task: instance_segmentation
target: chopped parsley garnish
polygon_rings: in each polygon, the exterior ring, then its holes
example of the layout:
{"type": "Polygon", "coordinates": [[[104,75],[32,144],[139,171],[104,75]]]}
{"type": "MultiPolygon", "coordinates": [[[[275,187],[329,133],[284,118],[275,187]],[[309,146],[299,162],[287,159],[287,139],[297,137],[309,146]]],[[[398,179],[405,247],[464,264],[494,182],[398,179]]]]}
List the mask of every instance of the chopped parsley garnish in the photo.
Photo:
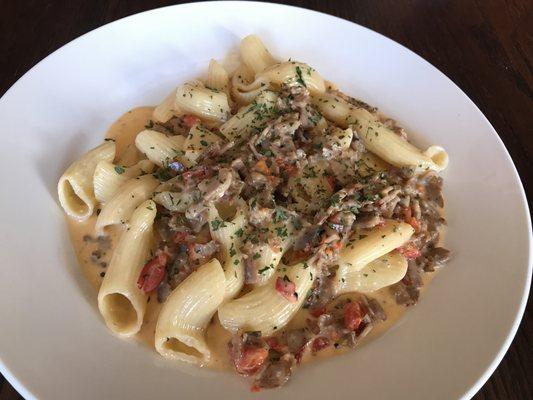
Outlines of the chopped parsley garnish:
{"type": "Polygon", "coordinates": [[[118,166],[118,165],[114,167],[115,172],[117,172],[119,174],[123,174],[125,172],[125,168],[121,166],[118,166]]]}
{"type": "Polygon", "coordinates": [[[296,80],[297,82],[305,87],[307,87],[305,82],[304,81],[302,77],[302,72],[300,67],[298,66],[296,66],[295,71],[296,69],[297,78],[296,80]]]}
{"type": "Polygon", "coordinates": [[[266,266],[263,268],[258,270],[259,275],[260,274],[263,274],[270,269],[272,268],[270,266],[266,266]]]}
{"type": "Polygon", "coordinates": [[[230,257],[232,257],[236,255],[237,253],[234,246],[234,243],[232,243],[230,247],[229,252],[230,257]]]}
{"type": "Polygon", "coordinates": [[[283,238],[288,236],[287,229],[284,227],[276,227],[275,229],[277,236],[283,238]]]}
{"type": "Polygon", "coordinates": [[[339,205],[340,201],[340,196],[339,194],[335,194],[331,197],[330,201],[330,205],[332,206],[336,206],[339,205]]]}
{"type": "Polygon", "coordinates": [[[277,207],[274,213],[274,222],[281,222],[281,221],[286,219],[287,217],[285,213],[282,209],[278,208],[277,207]]]}
{"type": "Polygon", "coordinates": [[[211,229],[212,227],[213,231],[217,231],[218,229],[223,228],[227,226],[225,222],[225,221],[220,220],[216,219],[212,221],[211,222],[211,229]]]}

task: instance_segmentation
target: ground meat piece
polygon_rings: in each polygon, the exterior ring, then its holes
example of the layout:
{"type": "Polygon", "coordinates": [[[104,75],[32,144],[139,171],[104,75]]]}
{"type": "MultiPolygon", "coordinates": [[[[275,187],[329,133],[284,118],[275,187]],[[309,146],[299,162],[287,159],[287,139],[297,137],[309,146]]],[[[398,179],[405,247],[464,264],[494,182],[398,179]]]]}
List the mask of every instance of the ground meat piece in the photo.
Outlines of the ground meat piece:
{"type": "Polygon", "coordinates": [[[417,259],[417,263],[420,268],[427,272],[434,272],[435,268],[441,266],[449,261],[451,257],[450,251],[444,248],[440,247],[433,247],[428,250],[423,256],[417,259]]]}
{"type": "Polygon", "coordinates": [[[305,305],[306,307],[310,307],[314,309],[323,307],[331,301],[334,295],[333,280],[331,277],[325,276],[320,276],[316,278],[312,288],[306,300],[305,305]]]}
{"type": "Polygon", "coordinates": [[[170,284],[165,280],[161,282],[162,283],[158,286],[157,293],[157,299],[159,303],[164,303],[170,294],[172,289],[171,288],[170,284]]]}
{"type": "Polygon", "coordinates": [[[317,225],[308,228],[301,234],[299,236],[295,242],[294,246],[294,250],[297,251],[309,249],[316,247],[319,243],[323,232],[324,232],[324,227],[317,225]]]}
{"type": "Polygon", "coordinates": [[[281,386],[287,382],[291,375],[293,367],[295,363],[295,359],[293,355],[289,353],[282,356],[278,361],[274,361],[268,364],[268,365],[261,373],[255,381],[255,386],[262,388],[273,388],[281,386]]]}
{"type": "Polygon", "coordinates": [[[350,147],[354,152],[353,157],[354,161],[358,161],[366,150],[366,149],[363,143],[360,139],[358,134],[355,130],[351,130],[353,131],[353,138],[350,147]]]}
{"type": "Polygon", "coordinates": [[[383,218],[377,213],[370,213],[372,214],[363,215],[357,218],[354,224],[354,229],[370,229],[382,223],[383,222],[383,218]]]}
{"type": "Polygon", "coordinates": [[[402,282],[409,286],[416,288],[420,288],[423,284],[422,278],[417,264],[414,260],[408,260],[408,268],[405,276],[402,280],[402,282]]]}
{"type": "Polygon", "coordinates": [[[383,309],[379,303],[376,299],[365,297],[367,296],[362,296],[362,300],[365,306],[367,314],[373,322],[385,321],[387,317],[383,309]]]}
{"type": "Polygon", "coordinates": [[[174,233],[173,233],[169,222],[170,222],[171,217],[169,216],[163,216],[155,220],[154,225],[155,230],[158,234],[160,239],[165,242],[169,241],[172,237],[174,233]]]}
{"type": "Polygon", "coordinates": [[[402,282],[399,282],[389,287],[395,298],[396,302],[401,305],[410,306],[414,305],[418,301],[419,293],[418,289],[414,289],[409,287],[402,282]]]}
{"type": "Polygon", "coordinates": [[[429,171],[420,177],[420,184],[424,185],[426,194],[426,199],[433,201],[440,207],[444,207],[444,201],[442,195],[443,181],[442,177],[438,176],[435,171],[429,171]]]}
{"type": "Polygon", "coordinates": [[[295,329],[287,331],[283,333],[283,340],[287,343],[288,349],[291,353],[295,353],[300,350],[308,343],[311,338],[311,336],[308,330],[303,328],[299,329],[295,329]]]}
{"type": "Polygon", "coordinates": [[[271,222],[272,215],[274,211],[273,209],[262,207],[257,206],[250,209],[249,222],[256,227],[260,227],[270,222],[271,222]]]}
{"type": "Polygon", "coordinates": [[[190,245],[188,250],[189,256],[189,260],[193,263],[197,265],[201,265],[213,258],[214,254],[218,252],[219,248],[218,242],[212,240],[207,243],[203,244],[195,243],[190,245]]]}
{"type": "Polygon", "coordinates": [[[225,193],[229,189],[233,179],[233,175],[229,169],[225,168],[221,168],[218,172],[218,176],[213,178],[204,180],[198,184],[198,188],[202,196],[202,200],[205,202],[212,202],[220,199],[225,193]]]}

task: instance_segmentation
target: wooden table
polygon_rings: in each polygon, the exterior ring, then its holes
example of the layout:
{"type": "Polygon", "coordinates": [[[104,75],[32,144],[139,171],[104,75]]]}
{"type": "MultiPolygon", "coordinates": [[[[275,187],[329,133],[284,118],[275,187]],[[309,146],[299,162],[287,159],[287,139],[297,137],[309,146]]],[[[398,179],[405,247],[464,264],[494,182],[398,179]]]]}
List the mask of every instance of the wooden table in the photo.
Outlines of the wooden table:
{"type": "MultiPolygon", "coordinates": [[[[428,0],[368,0],[354,1],[303,0],[283,2],[339,16],[370,28],[387,36],[413,50],[441,70],[465,91],[492,123],[507,147],[518,169],[529,199],[533,199],[533,0],[477,0],[428,0]]],[[[131,14],[173,3],[168,1],[124,0],[94,1],[77,0],[63,1],[26,0],[22,1],[4,0],[0,9],[0,95],[30,68],[47,55],[78,36],[102,25],[131,14]]],[[[533,343],[533,307],[530,299],[522,324],[507,354],[494,374],[474,398],[479,399],[533,399],[533,343]]],[[[0,400],[22,399],[20,395],[0,375],[0,400]]]]}

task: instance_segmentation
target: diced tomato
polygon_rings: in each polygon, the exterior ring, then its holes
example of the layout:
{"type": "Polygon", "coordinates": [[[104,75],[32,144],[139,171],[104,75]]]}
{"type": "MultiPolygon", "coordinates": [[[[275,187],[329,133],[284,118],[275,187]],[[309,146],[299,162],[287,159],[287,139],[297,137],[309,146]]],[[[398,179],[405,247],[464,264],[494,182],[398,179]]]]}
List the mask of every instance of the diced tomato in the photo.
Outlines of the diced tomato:
{"type": "Polygon", "coordinates": [[[314,317],[317,318],[322,315],[326,313],[326,308],[324,305],[323,307],[315,308],[310,310],[310,314],[314,317]]]}
{"type": "Polygon", "coordinates": [[[420,230],[420,224],[416,218],[415,217],[411,217],[411,218],[405,220],[405,222],[411,225],[415,231],[415,232],[419,232],[420,230]]]}
{"type": "Polygon", "coordinates": [[[314,353],[319,351],[329,346],[330,344],[330,340],[326,337],[319,337],[315,339],[314,339],[312,343],[312,352],[314,353]]]}
{"type": "Polygon", "coordinates": [[[270,337],[265,339],[266,343],[268,344],[269,348],[280,353],[283,353],[287,351],[287,346],[283,345],[279,341],[276,337],[270,337]]]}
{"type": "Polygon", "coordinates": [[[184,115],[182,118],[183,123],[189,128],[191,128],[195,125],[199,123],[200,123],[200,119],[198,117],[188,114],[190,115],[184,115]]]}
{"type": "Polygon", "coordinates": [[[334,189],[336,185],[336,180],[334,176],[328,175],[327,174],[326,178],[328,182],[332,189],[334,189]]]}
{"type": "Polygon", "coordinates": [[[157,288],[164,278],[166,273],[166,265],[169,260],[169,256],[165,253],[161,253],[146,264],[143,268],[138,279],[137,284],[138,288],[142,290],[145,293],[151,292],[157,288]]]}
{"type": "Polygon", "coordinates": [[[418,258],[421,254],[420,250],[414,245],[412,243],[408,243],[403,246],[402,246],[397,249],[399,253],[408,259],[414,259],[418,258]]]}
{"type": "Polygon", "coordinates": [[[296,285],[285,276],[285,278],[277,277],[275,284],[275,290],[279,293],[290,302],[297,302],[298,298],[296,291],[296,285]]]}
{"type": "Polygon", "coordinates": [[[349,302],[344,305],[344,324],[346,328],[353,331],[357,330],[362,322],[364,315],[362,308],[359,302],[349,302]]]}
{"type": "Polygon", "coordinates": [[[243,349],[242,354],[238,357],[234,359],[234,363],[235,369],[239,374],[246,375],[252,375],[257,372],[261,368],[265,361],[268,356],[268,350],[261,347],[248,346],[243,349]]]}

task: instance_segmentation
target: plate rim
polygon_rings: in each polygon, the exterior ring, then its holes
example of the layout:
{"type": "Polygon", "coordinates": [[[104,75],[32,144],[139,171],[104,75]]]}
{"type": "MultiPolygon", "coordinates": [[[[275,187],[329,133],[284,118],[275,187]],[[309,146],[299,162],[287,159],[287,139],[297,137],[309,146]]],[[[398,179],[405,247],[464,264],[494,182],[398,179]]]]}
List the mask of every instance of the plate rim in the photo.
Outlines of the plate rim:
{"type": "MultiPolygon", "coordinates": [[[[528,205],[528,201],[522,180],[511,156],[499,134],[485,115],[471,98],[447,75],[413,50],[381,33],[353,21],[319,11],[292,5],[239,0],[221,1],[212,0],[203,2],[177,4],[155,8],[128,15],[97,27],[67,42],[40,60],[15,81],[0,98],[0,107],[18,87],[21,81],[26,78],[44,62],[69,47],[74,46],[82,39],[114,24],[118,24],[128,19],[137,17],[142,14],[160,12],[165,9],[176,8],[208,8],[213,4],[223,3],[230,7],[238,7],[244,4],[270,8],[291,8],[303,12],[318,14],[323,18],[330,18],[344,22],[347,22],[372,33],[393,44],[402,48],[437,73],[451,84],[476,111],[480,115],[506,156],[506,161],[510,163],[514,177],[518,186],[524,214],[527,218],[526,225],[528,232],[528,245],[529,252],[526,279],[521,296],[520,305],[505,339],[488,367],[464,393],[460,398],[465,399],[470,398],[479,391],[492,375],[509,349],[512,342],[515,337],[525,312],[530,292],[533,269],[533,236],[531,216],[528,205]]],[[[0,355],[0,372],[4,377],[24,398],[31,399],[39,398],[34,394],[13,374],[0,355]]]]}

